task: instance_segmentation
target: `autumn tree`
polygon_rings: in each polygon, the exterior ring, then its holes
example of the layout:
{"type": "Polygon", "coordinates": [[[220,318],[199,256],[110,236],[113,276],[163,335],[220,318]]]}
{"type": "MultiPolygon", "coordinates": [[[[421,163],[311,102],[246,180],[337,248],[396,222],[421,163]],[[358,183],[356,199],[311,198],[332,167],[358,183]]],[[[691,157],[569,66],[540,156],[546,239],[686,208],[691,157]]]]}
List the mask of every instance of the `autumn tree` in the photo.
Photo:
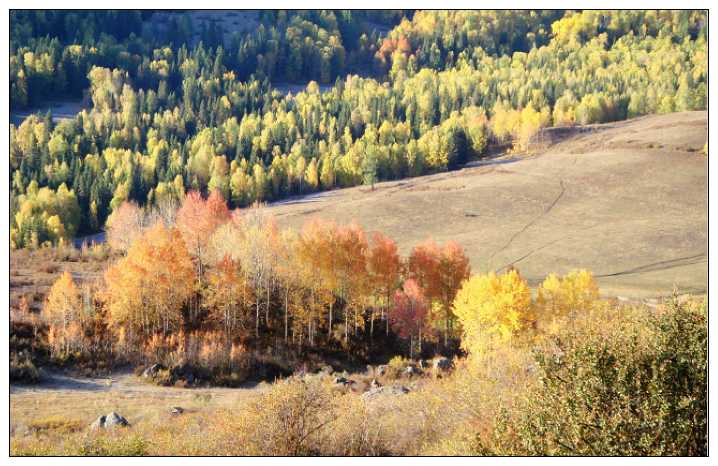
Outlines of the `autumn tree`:
{"type": "Polygon", "coordinates": [[[230,342],[248,328],[250,324],[249,313],[253,299],[247,295],[254,290],[245,282],[246,276],[242,271],[239,263],[226,255],[225,258],[213,267],[207,274],[207,285],[203,292],[205,297],[204,304],[209,310],[209,320],[219,324],[224,331],[227,342],[230,342]]]}
{"type": "Polygon", "coordinates": [[[102,297],[107,309],[109,326],[116,332],[124,334],[128,343],[139,340],[143,341],[156,332],[166,333],[179,331],[185,322],[183,310],[194,290],[195,277],[193,263],[178,229],[165,227],[162,223],[157,223],[132,244],[126,256],[109,268],[105,274],[105,290],[102,297]]]}
{"type": "Polygon", "coordinates": [[[344,301],[344,318],[345,342],[348,342],[350,319],[351,313],[355,334],[358,327],[363,324],[363,312],[366,305],[368,278],[366,264],[366,253],[368,245],[364,231],[360,226],[355,224],[340,227],[337,232],[336,248],[337,252],[336,258],[337,282],[339,294],[344,301]]]}
{"type": "Polygon", "coordinates": [[[229,220],[230,214],[227,206],[219,191],[213,191],[207,199],[203,199],[199,192],[193,191],[187,194],[176,215],[176,225],[195,264],[195,276],[196,286],[195,301],[192,307],[192,319],[196,320],[200,311],[200,291],[203,286],[204,273],[207,261],[207,245],[212,235],[218,227],[229,220]]]}
{"type": "Polygon", "coordinates": [[[82,341],[81,302],[81,297],[70,272],[65,271],[50,289],[43,311],[43,315],[48,324],[49,329],[48,338],[55,354],[66,354],[78,348],[82,341]]]}
{"type": "Polygon", "coordinates": [[[506,341],[513,336],[530,327],[533,320],[531,305],[531,293],[526,282],[514,268],[503,274],[497,275],[493,272],[485,275],[475,275],[465,282],[457,294],[453,304],[454,312],[459,320],[462,330],[462,346],[471,353],[480,353],[485,346],[495,339],[506,341]]]}
{"type": "Polygon", "coordinates": [[[553,273],[549,274],[537,290],[536,305],[540,318],[548,324],[555,320],[563,317],[587,312],[592,310],[599,296],[599,290],[592,273],[584,269],[571,271],[562,278],[553,273]]]}
{"type": "Polygon", "coordinates": [[[413,359],[414,338],[418,339],[419,354],[421,354],[422,348],[422,331],[424,330],[425,322],[428,312],[428,304],[423,292],[416,281],[412,279],[409,279],[404,282],[402,289],[395,292],[393,300],[393,306],[391,312],[391,319],[393,327],[400,337],[409,339],[409,357],[413,359]]]}
{"type": "Polygon", "coordinates": [[[266,327],[270,327],[271,294],[275,279],[274,274],[276,263],[275,243],[278,232],[276,223],[259,205],[245,211],[241,217],[235,217],[239,225],[238,231],[239,235],[236,242],[237,249],[232,253],[232,257],[238,260],[242,264],[242,268],[249,282],[253,286],[255,299],[255,336],[259,337],[260,325],[260,311],[263,302],[266,327]]]}
{"type": "Polygon", "coordinates": [[[302,273],[302,281],[308,284],[312,301],[316,302],[319,298],[323,298],[328,310],[327,324],[329,337],[333,336],[335,294],[341,296],[345,282],[339,282],[344,277],[340,268],[338,243],[339,237],[339,228],[334,222],[317,219],[311,219],[304,223],[301,233],[295,246],[295,253],[299,262],[305,265],[298,268],[302,273]]]}
{"type": "Polygon", "coordinates": [[[470,273],[469,261],[462,247],[452,241],[447,242],[443,247],[439,247],[433,240],[428,240],[414,247],[408,261],[408,268],[409,276],[415,279],[424,291],[426,296],[429,300],[437,302],[443,314],[440,319],[443,323],[444,345],[448,345],[448,340],[453,328],[454,316],[451,305],[463,281],[469,277],[470,273]]]}
{"type": "Polygon", "coordinates": [[[126,252],[134,241],[143,233],[143,229],[147,227],[143,210],[135,203],[131,201],[124,201],[108,218],[106,226],[106,235],[108,244],[114,249],[119,251],[126,252]]]}
{"type": "Polygon", "coordinates": [[[385,314],[387,308],[390,304],[392,294],[398,286],[401,270],[401,261],[395,241],[380,232],[374,232],[371,236],[371,240],[366,254],[367,268],[370,282],[376,298],[371,310],[370,323],[370,337],[373,338],[375,314],[374,308],[378,306],[381,310],[381,315],[386,321],[386,331],[388,336],[389,328],[389,320],[385,314]]]}

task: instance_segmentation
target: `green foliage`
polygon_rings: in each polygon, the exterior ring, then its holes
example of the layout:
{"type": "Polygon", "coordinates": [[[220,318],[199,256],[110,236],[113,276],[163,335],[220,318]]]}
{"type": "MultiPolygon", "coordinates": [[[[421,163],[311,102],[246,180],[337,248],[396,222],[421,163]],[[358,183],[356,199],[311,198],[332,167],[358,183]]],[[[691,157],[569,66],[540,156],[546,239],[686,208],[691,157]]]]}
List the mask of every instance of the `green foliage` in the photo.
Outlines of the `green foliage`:
{"type": "Polygon", "coordinates": [[[703,11],[514,12],[508,11],[421,11],[402,21],[380,42],[371,24],[396,25],[402,12],[275,11],[261,13],[259,26],[251,33],[230,37],[216,27],[198,31],[202,42],[194,44],[188,14],[176,14],[165,33],[141,26],[156,13],[116,12],[14,12],[11,16],[11,99],[13,108],[40,103],[51,96],[87,92],[93,107],[62,123],[34,115],[10,131],[12,243],[16,247],[33,246],[100,229],[111,212],[127,199],[141,205],[181,198],[186,190],[219,191],[236,207],[316,191],[454,169],[484,153],[490,138],[513,143],[521,150],[530,150],[538,132],[544,126],[598,123],[651,113],[706,109],[707,67],[706,17],[703,11]],[[33,189],[58,191],[64,185],[76,198],[79,214],[72,207],[69,219],[44,204],[27,205],[33,189]],[[303,91],[284,95],[269,83],[301,79],[309,81],[303,91]],[[376,55],[378,79],[346,75],[347,69],[371,68],[376,55]],[[317,82],[335,84],[321,89],[317,82]]]}
{"type": "Polygon", "coordinates": [[[707,305],[705,301],[695,304],[678,302],[675,297],[665,310],[655,315],[646,315],[644,309],[603,329],[583,326],[553,338],[552,345],[535,353],[540,384],[530,390],[520,405],[505,411],[498,421],[497,429],[490,440],[483,438],[475,444],[476,451],[484,454],[537,455],[702,456],[707,454],[707,305]]]}

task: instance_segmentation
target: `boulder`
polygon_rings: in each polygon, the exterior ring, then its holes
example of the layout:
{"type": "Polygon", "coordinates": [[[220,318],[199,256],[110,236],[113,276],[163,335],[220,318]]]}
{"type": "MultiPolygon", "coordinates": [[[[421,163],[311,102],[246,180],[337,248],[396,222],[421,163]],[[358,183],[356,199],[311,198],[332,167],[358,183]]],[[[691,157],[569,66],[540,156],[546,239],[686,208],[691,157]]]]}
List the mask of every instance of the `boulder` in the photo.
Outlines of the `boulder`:
{"type": "Polygon", "coordinates": [[[399,385],[393,385],[389,386],[381,386],[372,388],[366,392],[361,395],[365,401],[370,401],[382,396],[396,396],[405,395],[409,393],[410,391],[407,387],[399,385]]]}
{"type": "Polygon", "coordinates": [[[160,371],[164,369],[163,365],[157,364],[153,364],[145,369],[141,375],[145,378],[154,378],[160,371]]]}
{"type": "Polygon", "coordinates": [[[388,369],[388,366],[386,365],[380,365],[376,367],[376,375],[378,376],[382,376],[386,374],[388,369]]]}
{"type": "Polygon", "coordinates": [[[105,427],[105,422],[106,416],[102,415],[92,422],[90,426],[90,430],[97,430],[105,427]]]}
{"type": "Polygon", "coordinates": [[[453,361],[445,357],[441,357],[434,360],[433,366],[435,370],[442,372],[447,372],[453,368],[453,361]]]}
{"type": "Polygon", "coordinates": [[[319,369],[319,373],[323,374],[330,375],[334,372],[334,370],[332,366],[328,364],[325,364],[319,369]]]}
{"type": "Polygon", "coordinates": [[[184,409],[182,407],[178,406],[171,407],[170,414],[175,415],[180,415],[184,413],[184,409]]]}
{"type": "Polygon", "coordinates": [[[116,426],[120,426],[124,427],[129,426],[129,422],[122,416],[115,412],[111,412],[106,416],[105,421],[105,428],[112,428],[116,426]]]}
{"type": "Polygon", "coordinates": [[[345,378],[347,377],[339,376],[341,377],[336,377],[333,382],[337,385],[341,385],[345,386],[354,385],[356,382],[353,380],[345,378]]]}
{"type": "Polygon", "coordinates": [[[418,375],[422,374],[421,373],[420,369],[413,365],[410,365],[406,367],[405,371],[406,375],[410,377],[418,375]]]}
{"type": "Polygon", "coordinates": [[[116,427],[126,427],[130,426],[129,422],[122,416],[113,411],[109,414],[98,417],[90,426],[90,430],[107,429],[112,429],[116,427]]]}

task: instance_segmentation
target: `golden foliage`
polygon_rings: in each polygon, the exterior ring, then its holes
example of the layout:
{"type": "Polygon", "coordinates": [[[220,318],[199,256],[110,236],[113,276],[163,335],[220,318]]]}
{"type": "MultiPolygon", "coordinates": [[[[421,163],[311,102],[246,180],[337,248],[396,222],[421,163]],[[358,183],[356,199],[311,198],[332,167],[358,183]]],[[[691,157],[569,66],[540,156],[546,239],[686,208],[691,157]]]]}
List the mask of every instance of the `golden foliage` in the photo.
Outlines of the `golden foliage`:
{"type": "Polygon", "coordinates": [[[531,296],[529,288],[526,282],[514,268],[503,274],[497,275],[493,272],[486,275],[476,275],[467,281],[459,291],[454,302],[454,310],[463,328],[462,346],[470,352],[479,350],[483,341],[496,337],[502,340],[506,340],[517,333],[529,326],[532,320],[531,307],[531,296]]]}

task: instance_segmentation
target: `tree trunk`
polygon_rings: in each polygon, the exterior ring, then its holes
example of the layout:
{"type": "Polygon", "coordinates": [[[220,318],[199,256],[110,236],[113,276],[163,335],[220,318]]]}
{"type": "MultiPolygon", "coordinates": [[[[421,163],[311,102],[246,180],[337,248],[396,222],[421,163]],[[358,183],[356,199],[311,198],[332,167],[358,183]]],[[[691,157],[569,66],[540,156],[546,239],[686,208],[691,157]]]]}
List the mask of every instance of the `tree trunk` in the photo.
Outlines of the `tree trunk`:
{"type": "Polygon", "coordinates": [[[259,335],[259,322],[260,316],[259,318],[260,313],[259,304],[260,300],[261,299],[257,298],[256,305],[256,310],[255,329],[255,334],[257,338],[259,335]]]}
{"type": "Polygon", "coordinates": [[[289,289],[287,286],[285,293],[284,322],[284,336],[285,344],[287,343],[288,337],[288,299],[289,289]]]}

